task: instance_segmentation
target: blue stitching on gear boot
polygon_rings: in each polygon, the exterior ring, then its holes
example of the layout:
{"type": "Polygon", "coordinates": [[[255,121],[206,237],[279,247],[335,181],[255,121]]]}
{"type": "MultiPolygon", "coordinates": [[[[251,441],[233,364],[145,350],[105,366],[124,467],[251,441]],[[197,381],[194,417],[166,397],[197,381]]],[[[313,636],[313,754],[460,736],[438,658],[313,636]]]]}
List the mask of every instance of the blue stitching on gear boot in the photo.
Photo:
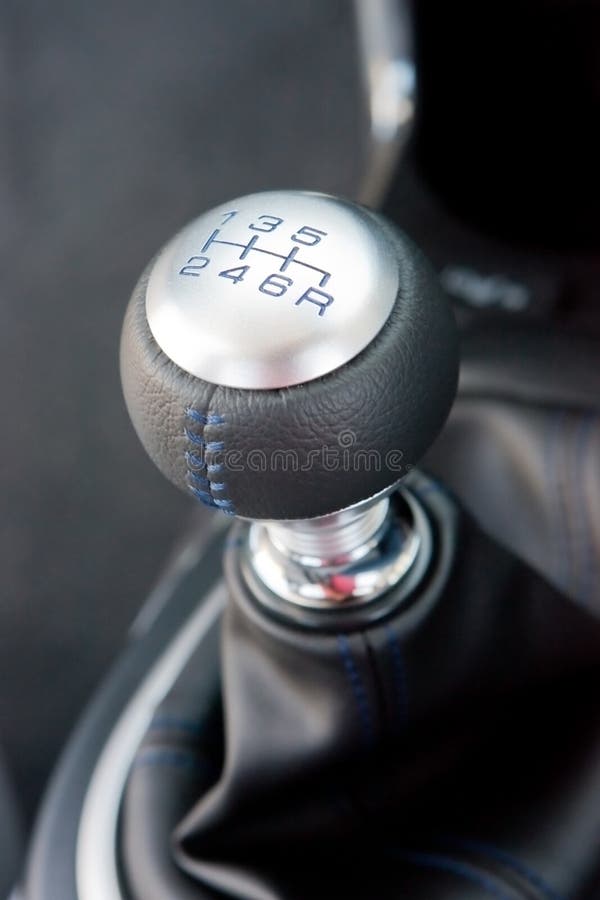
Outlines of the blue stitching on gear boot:
{"type": "Polygon", "coordinates": [[[180,732],[188,735],[197,736],[201,734],[204,730],[203,726],[198,722],[194,720],[183,718],[177,715],[166,713],[157,713],[152,720],[148,728],[148,733],[157,732],[180,732]]]}
{"type": "Polygon", "coordinates": [[[184,748],[171,749],[161,748],[142,748],[134,761],[134,768],[150,766],[166,766],[174,768],[181,768],[207,775],[212,768],[208,761],[199,757],[195,751],[184,748]]]}
{"type": "MultiPolygon", "coordinates": [[[[184,436],[196,447],[203,447],[203,455],[187,448],[184,452],[184,457],[186,464],[186,480],[188,488],[194,497],[207,506],[219,509],[227,515],[236,515],[232,499],[218,498],[213,495],[214,491],[222,492],[228,490],[225,481],[212,482],[210,476],[223,471],[225,465],[220,462],[208,462],[205,455],[222,452],[226,446],[223,440],[206,441],[203,433],[199,433],[184,425],[184,436]]],[[[184,411],[185,417],[196,425],[205,426],[219,426],[225,424],[225,418],[217,414],[205,414],[191,407],[187,407],[184,411]]]]}
{"type": "Polygon", "coordinates": [[[564,900],[564,898],[551,887],[541,875],[519,859],[501,848],[483,841],[458,838],[450,838],[447,843],[451,847],[482,855],[501,863],[510,868],[523,878],[533,887],[542,893],[547,900],[564,900]]]}
{"type": "Polygon", "coordinates": [[[392,855],[409,864],[419,867],[432,869],[449,873],[465,879],[483,889],[488,895],[500,900],[514,900],[513,891],[509,894],[503,890],[501,884],[492,877],[480,871],[476,867],[455,859],[437,854],[408,851],[397,851],[391,850],[392,855]]]}
{"type": "Polygon", "coordinates": [[[346,635],[338,633],[337,638],[338,647],[343,663],[358,709],[364,739],[366,744],[371,745],[374,740],[374,727],[367,693],[352,655],[350,643],[346,635]]]}
{"type": "Polygon", "coordinates": [[[584,604],[592,606],[595,600],[594,593],[595,580],[594,576],[595,558],[593,543],[593,530],[591,526],[589,507],[585,490],[584,479],[589,452],[593,445],[593,438],[597,433],[596,426],[599,420],[597,415],[587,415],[582,418],[577,429],[575,450],[576,456],[574,477],[578,501],[575,507],[579,513],[579,522],[580,526],[578,534],[580,554],[581,570],[575,574],[581,575],[575,588],[579,598],[584,604]]]}
{"type": "Polygon", "coordinates": [[[556,565],[554,575],[561,590],[567,593],[573,590],[573,577],[575,562],[571,518],[571,511],[566,483],[569,477],[569,421],[565,410],[560,410],[551,417],[549,427],[550,432],[547,437],[546,462],[546,473],[548,486],[554,509],[553,514],[550,518],[550,524],[553,530],[554,558],[556,565]]]}
{"type": "Polygon", "coordinates": [[[392,660],[398,715],[398,724],[401,731],[406,727],[408,719],[408,693],[405,662],[400,641],[396,633],[391,627],[387,626],[385,630],[392,660]]]}

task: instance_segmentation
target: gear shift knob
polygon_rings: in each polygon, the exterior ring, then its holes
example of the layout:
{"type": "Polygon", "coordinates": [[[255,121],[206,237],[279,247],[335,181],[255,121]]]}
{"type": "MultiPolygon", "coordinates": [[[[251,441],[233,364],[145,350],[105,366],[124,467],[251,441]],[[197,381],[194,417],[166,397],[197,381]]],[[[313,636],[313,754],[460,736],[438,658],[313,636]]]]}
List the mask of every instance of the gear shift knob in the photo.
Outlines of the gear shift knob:
{"type": "Polygon", "coordinates": [[[380,216],[345,200],[308,192],[280,191],[250,195],[217,207],[188,225],[161,251],[142,276],[128,308],[122,336],[121,365],[125,397],[133,423],[149,455],[170,480],[208,505],[246,518],[275,520],[306,519],[330,514],[388,490],[417,461],[436,436],[447,416],[456,389],[458,352],[453,316],[433,273],[412,243],[380,216]]]}

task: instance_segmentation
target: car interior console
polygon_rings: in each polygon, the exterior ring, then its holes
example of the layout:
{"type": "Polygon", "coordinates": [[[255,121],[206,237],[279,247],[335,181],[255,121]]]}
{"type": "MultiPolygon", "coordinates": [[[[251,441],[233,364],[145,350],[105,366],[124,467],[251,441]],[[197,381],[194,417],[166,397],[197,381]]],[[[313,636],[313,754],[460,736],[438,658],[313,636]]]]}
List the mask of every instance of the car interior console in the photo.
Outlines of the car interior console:
{"type": "Polygon", "coordinates": [[[201,515],[167,569],[152,606],[142,612],[128,648],[86,712],[56,772],[39,819],[19,897],[23,900],[150,900],[298,900],[331,898],[437,900],[593,900],[600,888],[600,724],[597,699],[600,625],[593,610],[600,531],[594,443],[600,382],[593,337],[565,343],[558,334],[508,325],[504,335],[458,326],[437,272],[391,218],[334,196],[300,191],[271,191],[238,198],[203,213],[163,248],[140,277],[126,312],[121,341],[121,373],[126,404],[143,448],[166,477],[211,513],[201,515]],[[564,490],[565,462],[574,452],[584,489],[564,490]]]}

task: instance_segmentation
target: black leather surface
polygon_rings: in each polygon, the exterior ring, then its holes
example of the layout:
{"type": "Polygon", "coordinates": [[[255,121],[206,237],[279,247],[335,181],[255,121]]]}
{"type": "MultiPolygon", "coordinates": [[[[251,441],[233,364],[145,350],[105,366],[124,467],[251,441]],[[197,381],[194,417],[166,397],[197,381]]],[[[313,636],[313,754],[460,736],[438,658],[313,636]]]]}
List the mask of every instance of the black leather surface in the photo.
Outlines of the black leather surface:
{"type": "Polygon", "coordinates": [[[23,826],[19,809],[18,809],[10,776],[5,766],[3,756],[0,752],[0,897],[5,898],[14,886],[19,875],[22,862],[23,850],[23,826]]]}
{"type": "MultiPolygon", "coordinates": [[[[486,527],[552,579],[555,566],[575,563],[567,594],[560,594],[468,522],[457,534],[459,553],[441,603],[416,604],[389,624],[401,648],[361,633],[348,634],[351,665],[334,637],[319,639],[264,622],[238,593],[227,620],[221,664],[212,644],[204,642],[156,715],[130,775],[123,811],[125,897],[148,900],[234,896],[290,899],[326,897],[437,900],[594,900],[600,893],[598,854],[600,771],[598,579],[581,578],[591,560],[596,567],[596,518],[577,518],[579,508],[592,517],[598,495],[598,421],[593,389],[593,347],[590,368],[570,364],[555,341],[553,352],[513,337],[513,382],[503,365],[496,369],[492,343],[466,343],[461,396],[436,448],[437,464],[486,527]],[[547,368],[555,355],[568,361],[553,383],[547,368]],[[364,721],[372,721],[376,746],[367,750],[364,721]],[[585,505],[564,510],[567,504],[584,495],[585,505]],[[563,423],[547,433],[547,415],[563,423]],[[224,733],[219,708],[225,702],[224,733]],[[590,595],[578,589],[592,583],[590,595]]],[[[75,745],[61,769],[40,827],[27,884],[27,898],[76,897],[73,878],[77,817],[93,763],[75,766],[75,745]]],[[[85,754],[93,761],[110,733],[115,716],[91,710],[85,754]]],[[[188,612],[205,592],[205,571],[219,564],[214,549],[188,585],[188,612]]],[[[116,673],[110,690],[119,690],[119,710],[132,695],[133,686],[116,673]]],[[[174,635],[153,635],[154,655],[162,651],[174,635]]],[[[136,661],[139,678],[151,667],[147,652],[136,661]]],[[[429,491],[427,503],[446,503],[443,493],[429,491]]],[[[506,353],[512,334],[497,349],[506,353]]],[[[167,612],[178,614],[174,597],[167,612]]]]}
{"type": "MultiPolygon", "coordinates": [[[[268,620],[232,579],[232,596],[224,627],[221,664],[224,711],[224,755],[206,739],[212,732],[205,685],[215,680],[216,659],[197,655],[157,716],[173,726],[163,737],[171,757],[143,765],[148,743],[142,747],[127,789],[124,812],[125,872],[135,899],[226,896],[255,900],[299,900],[337,897],[426,900],[558,900],[593,900],[592,881],[598,875],[597,836],[600,825],[600,724],[595,693],[600,655],[600,623],[483,535],[468,518],[459,525],[457,556],[441,587],[422,608],[419,601],[383,625],[349,634],[317,635],[268,620]],[[156,842],[157,828],[173,840],[156,842]]],[[[428,492],[428,502],[434,510],[450,503],[443,493],[428,492]]]]}
{"type": "Polygon", "coordinates": [[[463,356],[458,397],[446,427],[428,455],[426,463],[459,497],[487,532],[572,597],[600,616],[600,341],[520,326],[506,326],[500,331],[496,328],[479,329],[463,338],[463,356]]]}
{"type": "Polygon", "coordinates": [[[417,463],[442,426],[454,395],[457,375],[456,338],[452,312],[424,258],[408,240],[396,232],[400,286],[398,299],[388,320],[372,343],[349,363],[326,376],[296,387],[264,391],[232,389],[204,382],[182,371],[159,349],[150,332],[145,313],[146,272],[135,290],[125,318],[121,348],[121,371],[126,402],[138,435],[151,458],[173,483],[209,504],[248,518],[306,518],[330,513],[378,492],[393,483],[417,463]],[[377,454],[378,463],[355,464],[361,453],[377,454]],[[285,466],[277,454],[294,453],[298,464],[285,466]],[[327,448],[335,454],[334,462],[323,453],[327,448]],[[344,449],[352,454],[346,463],[344,449]],[[199,442],[206,442],[204,454],[199,442]]]}
{"type": "Polygon", "coordinates": [[[490,318],[487,324],[472,327],[462,337],[462,362],[459,386],[459,398],[478,397],[493,400],[497,399],[555,409],[574,409],[592,413],[600,411],[600,342],[597,336],[587,336],[580,331],[575,333],[546,325],[520,321],[506,317],[490,318]]]}
{"type": "MultiPolygon", "coordinates": [[[[189,808],[189,797],[204,795],[216,779],[223,755],[218,641],[205,642],[202,650],[183,671],[174,689],[157,709],[132,768],[128,803],[135,811],[134,827],[125,827],[123,834],[123,850],[127,859],[144,861],[141,867],[135,864],[128,869],[133,894],[149,900],[165,900],[172,897],[178,900],[193,900],[204,895],[194,882],[172,865],[171,854],[173,823],[182,820],[189,808]],[[201,672],[197,663],[201,657],[201,672]]],[[[126,811],[126,821],[132,821],[130,813],[126,811]]]]}
{"type": "MultiPolygon", "coordinates": [[[[221,576],[223,533],[207,532],[205,517],[198,514],[157,584],[153,594],[136,623],[126,648],[91,702],[70,741],[48,787],[29,846],[22,889],[25,900],[82,900],[76,882],[76,873],[79,831],[83,807],[88,797],[88,789],[100,757],[121,717],[151,671],[155,670],[166,648],[180,637],[207,598],[213,593],[221,576]]],[[[207,661],[214,659],[219,637],[217,619],[198,635],[197,654],[207,661]]]]}

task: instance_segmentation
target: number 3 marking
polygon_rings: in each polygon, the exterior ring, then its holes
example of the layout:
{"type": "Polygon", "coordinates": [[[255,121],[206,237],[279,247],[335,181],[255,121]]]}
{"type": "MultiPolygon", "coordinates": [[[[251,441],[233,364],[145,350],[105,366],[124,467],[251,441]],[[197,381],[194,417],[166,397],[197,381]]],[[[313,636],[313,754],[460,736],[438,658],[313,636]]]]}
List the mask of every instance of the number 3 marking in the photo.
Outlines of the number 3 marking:
{"type": "Polygon", "coordinates": [[[259,215],[258,220],[262,223],[262,227],[254,223],[249,225],[249,228],[256,231],[268,233],[274,231],[277,227],[283,223],[283,219],[274,216],[264,215],[259,215]]]}

